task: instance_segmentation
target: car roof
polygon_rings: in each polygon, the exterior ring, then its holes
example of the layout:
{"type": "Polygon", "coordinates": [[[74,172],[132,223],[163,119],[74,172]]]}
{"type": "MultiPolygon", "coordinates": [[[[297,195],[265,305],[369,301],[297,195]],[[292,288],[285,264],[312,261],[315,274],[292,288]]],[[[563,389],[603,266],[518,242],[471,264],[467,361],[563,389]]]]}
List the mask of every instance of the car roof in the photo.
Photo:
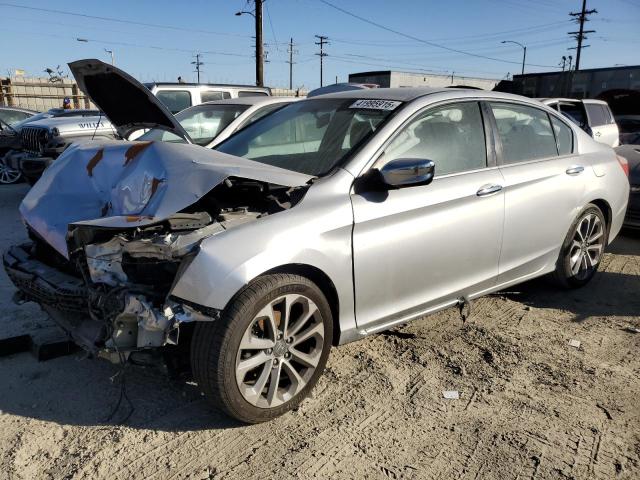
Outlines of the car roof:
{"type": "Polygon", "coordinates": [[[606,101],[599,100],[595,99],[582,99],[555,97],[550,97],[548,98],[538,98],[538,100],[544,103],[551,102],[576,102],[591,103],[595,103],[604,105],[608,105],[606,101]]]}
{"type": "Polygon", "coordinates": [[[187,87],[221,87],[230,88],[251,89],[255,90],[264,91],[270,90],[270,87],[259,87],[255,85],[230,84],[218,83],[217,84],[211,83],[203,83],[181,82],[146,82],[142,84],[149,88],[153,86],[187,87]]]}
{"type": "Polygon", "coordinates": [[[262,96],[249,96],[247,97],[243,97],[210,101],[201,103],[200,105],[218,104],[258,106],[280,103],[293,102],[301,99],[298,97],[284,97],[262,96]]]}
{"type": "Polygon", "coordinates": [[[518,95],[501,92],[474,89],[460,88],[402,87],[400,88],[382,88],[364,89],[340,92],[321,95],[310,98],[309,101],[313,100],[326,98],[347,99],[373,99],[409,102],[428,95],[440,94],[444,94],[451,99],[476,97],[480,96],[508,100],[515,100],[530,103],[539,103],[534,99],[518,95]]]}

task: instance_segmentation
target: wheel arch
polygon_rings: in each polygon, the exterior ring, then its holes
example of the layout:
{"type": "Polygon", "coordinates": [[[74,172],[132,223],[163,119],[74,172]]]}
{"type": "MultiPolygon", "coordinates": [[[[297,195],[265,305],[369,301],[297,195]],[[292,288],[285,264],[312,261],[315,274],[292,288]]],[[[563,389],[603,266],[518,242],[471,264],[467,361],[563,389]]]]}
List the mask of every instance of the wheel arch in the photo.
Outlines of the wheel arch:
{"type": "Polygon", "coordinates": [[[589,201],[589,203],[596,205],[602,212],[605,217],[607,238],[607,244],[608,242],[609,234],[611,227],[613,215],[611,206],[607,201],[601,198],[600,198],[589,201]]]}
{"type": "Polygon", "coordinates": [[[339,344],[341,332],[339,317],[339,297],[334,283],[326,273],[317,267],[308,264],[292,263],[275,267],[264,272],[260,275],[265,275],[279,273],[286,273],[299,275],[310,280],[318,286],[324,295],[330,305],[333,322],[333,345],[336,346],[339,344]]]}

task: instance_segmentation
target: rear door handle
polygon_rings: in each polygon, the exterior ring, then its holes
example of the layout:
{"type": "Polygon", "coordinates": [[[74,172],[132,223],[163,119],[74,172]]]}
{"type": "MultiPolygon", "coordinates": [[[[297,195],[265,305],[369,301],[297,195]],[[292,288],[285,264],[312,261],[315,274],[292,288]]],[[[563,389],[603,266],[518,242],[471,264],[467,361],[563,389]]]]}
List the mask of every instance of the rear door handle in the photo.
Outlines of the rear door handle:
{"type": "Polygon", "coordinates": [[[571,175],[573,176],[578,175],[584,171],[584,167],[579,165],[569,167],[566,171],[566,174],[571,175]]]}
{"type": "Polygon", "coordinates": [[[493,184],[486,184],[488,185],[484,185],[477,191],[476,195],[480,197],[489,196],[495,194],[501,191],[503,187],[501,185],[493,184]]]}
{"type": "Polygon", "coordinates": [[[599,137],[601,136],[601,132],[596,132],[595,131],[594,136],[599,137]]]}

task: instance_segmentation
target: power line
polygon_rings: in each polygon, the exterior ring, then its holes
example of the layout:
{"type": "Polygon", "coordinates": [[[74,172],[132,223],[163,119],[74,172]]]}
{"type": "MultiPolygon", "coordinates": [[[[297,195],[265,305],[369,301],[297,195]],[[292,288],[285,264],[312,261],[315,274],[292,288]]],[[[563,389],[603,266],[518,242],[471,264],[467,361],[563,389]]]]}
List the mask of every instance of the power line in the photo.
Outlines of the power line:
{"type": "Polygon", "coordinates": [[[328,55],[324,51],[324,45],[328,44],[328,37],[321,35],[316,35],[314,36],[320,40],[314,43],[320,47],[320,52],[315,54],[320,57],[320,87],[324,86],[323,85],[323,58],[328,55]]]}
{"type": "Polygon", "coordinates": [[[247,38],[247,35],[236,34],[223,32],[219,32],[208,30],[180,27],[169,25],[148,23],[136,21],[120,19],[119,18],[98,16],[79,13],[61,10],[33,7],[3,2],[0,2],[0,6],[30,10],[79,17],[83,18],[100,20],[140,26],[189,32],[202,33],[216,35],[226,36],[247,38]]]}
{"type": "MultiPolygon", "coordinates": [[[[386,26],[368,19],[337,6],[326,0],[319,0],[320,2],[345,14],[376,27],[418,42],[437,48],[464,55],[505,63],[520,65],[520,62],[512,61],[473,53],[445,46],[431,41],[425,40],[386,26]]],[[[558,68],[557,66],[539,65],[531,64],[529,65],[546,68],[558,68]]]]}

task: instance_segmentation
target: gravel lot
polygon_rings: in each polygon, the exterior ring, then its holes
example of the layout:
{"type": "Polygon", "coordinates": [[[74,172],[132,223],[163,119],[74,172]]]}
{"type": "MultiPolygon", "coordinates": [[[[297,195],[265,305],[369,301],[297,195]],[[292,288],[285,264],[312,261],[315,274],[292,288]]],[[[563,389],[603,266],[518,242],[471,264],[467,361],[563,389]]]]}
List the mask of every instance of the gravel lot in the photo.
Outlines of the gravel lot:
{"type": "MultiPolygon", "coordinates": [[[[441,478],[445,479],[640,478],[640,334],[627,330],[628,326],[640,327],[640,236],[628,234],[617,239],[602,262],[601,271],[587,288],[563,293],[538,280],[474,302],[472,316],[464,326],[453,309],[440,313],[393,331],[333,350],[328,368],[313,395],[298,410],[267,424],[248,427],[236,424],[209,407],[192,384],[171,381],[157,369],[136,367],[127,371],[128,394],[136,410],[124,425],[106,421],[121,392],[112,378],[119,368],[100,360],[85,360],[80,353],[40,363],[27,353],[0,358],[0,478],[15,479],[57,478],[81,479],[180,478],[441,478]],[[459,400],[443,400],[443,390],[459,390],[459,400]],[[573,338],[581,342],[579,349],[568,345],[573,338]]],[[[22,333],[44,336],[52,334],[50,323],[34,304],[17,307],[11,301],[13,288],[2,271],[0,280],[1,338],[22,333]]],[[[16,209],[27,189],[26,185],[0,186],[1,248],[25,237],[16,209]]]]}

